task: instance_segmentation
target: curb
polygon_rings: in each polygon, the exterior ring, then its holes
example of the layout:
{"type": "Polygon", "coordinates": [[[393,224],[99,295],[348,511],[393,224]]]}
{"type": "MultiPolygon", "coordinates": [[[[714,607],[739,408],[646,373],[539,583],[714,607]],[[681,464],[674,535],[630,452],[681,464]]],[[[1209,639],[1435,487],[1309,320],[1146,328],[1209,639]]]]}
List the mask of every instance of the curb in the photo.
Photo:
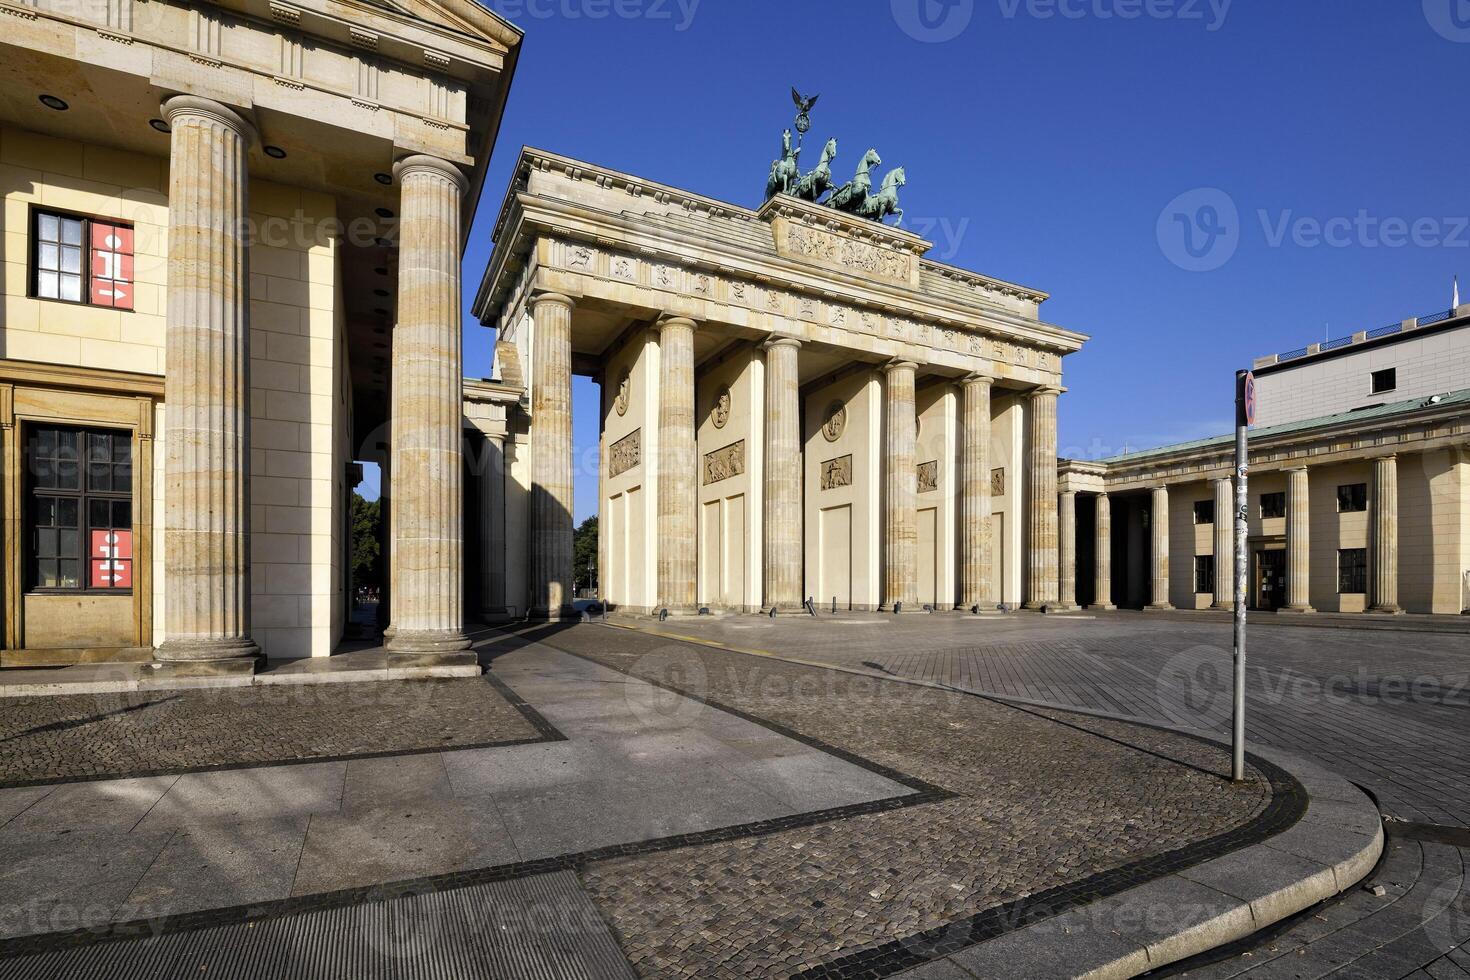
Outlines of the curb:
{"type": "Polygon", "coordinates": [[[1276,837],[969,948],[899,975],[913,980],[1003,976],[1015,980],[1069,977],[1099,980],[1133,977],[1246,937],[1351,888],[1366,877],[1378,861],[1384,842],[1382,823],[1373,801],[1348,781],[1299,756],[1255,745],[1250,750],[1283,768],[1301,783],[1311,798],[1306,815],[1291,828],[1276,837]]]}
{"type": "MultiPolygon", "coordinates": [[[[961,980],[967,977],[1047,980],[1064,977],[1110,980],[1135,976],[1236,941],[1346,891],[1364,879],[1377,864],[1384,847],[1383,823],[1375,803],[1362,790],[1316,763],[1292,753],[1251,743],[1247,750],[1286,771],[1301,784],[1309,799],[1307,811],[1295,825],[1272,838],[976,945],[897,975],[914,979],[961,980]]],[[[963,690],[923,680],[817,662],[626,624],[612,626],[721,650],[982,697],[1110,719],[1198,736],[1204,733],[1113,714],[963,690]]]]}

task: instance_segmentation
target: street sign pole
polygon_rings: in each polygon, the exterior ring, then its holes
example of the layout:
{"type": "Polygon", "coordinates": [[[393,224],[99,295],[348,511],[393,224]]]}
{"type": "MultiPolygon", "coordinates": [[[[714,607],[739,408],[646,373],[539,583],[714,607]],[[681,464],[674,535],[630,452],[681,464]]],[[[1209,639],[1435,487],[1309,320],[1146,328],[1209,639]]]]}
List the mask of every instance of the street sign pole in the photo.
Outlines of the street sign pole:
{"type": "Polygon", "coordinates": [[[1255,381],[1252,372],[1238,371],[1236,377],[1236,416],[1234,552],[1234,653],[1233,716],[1232,746],[1233,754],[1232,780],[1241,783],[1245,778],[1245,697],[1247,612],[1249,565],[1248,550],[1248,429],[1255,421],[1255,381]]]}

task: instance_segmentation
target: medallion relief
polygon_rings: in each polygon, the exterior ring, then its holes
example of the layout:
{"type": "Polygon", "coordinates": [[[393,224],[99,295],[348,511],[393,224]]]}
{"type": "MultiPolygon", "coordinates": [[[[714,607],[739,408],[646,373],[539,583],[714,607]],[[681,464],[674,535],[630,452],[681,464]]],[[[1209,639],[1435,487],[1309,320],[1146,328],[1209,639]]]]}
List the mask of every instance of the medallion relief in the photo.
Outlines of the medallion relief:
{"type": "Polygon", "coordinates": [[[828,407],[822,427],[824,438],[829,442],[836,442],[844,433],[847,420],[847,414],[844,404],[839,401],[834,401],[828,407]]]}
{"type": "Polygon", "coordinates": [[[716,429],[723,429],[728,422],[731,412],[732,399],[729,385],[722,385],[716,392],[711,412],[711,420],[716,429]]]}
{"type": "Polygon", "coordinates": [[[616,414],[620,417],[625,416],[629,408],[631,379],[629,373],[625,370],[619,378],[614,403],[616,414]]]}

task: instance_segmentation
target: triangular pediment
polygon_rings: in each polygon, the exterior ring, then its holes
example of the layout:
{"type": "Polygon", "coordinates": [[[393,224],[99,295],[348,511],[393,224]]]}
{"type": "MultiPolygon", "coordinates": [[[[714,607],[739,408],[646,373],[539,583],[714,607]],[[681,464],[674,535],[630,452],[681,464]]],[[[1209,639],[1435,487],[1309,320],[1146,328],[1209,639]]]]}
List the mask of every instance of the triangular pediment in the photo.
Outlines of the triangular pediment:
{"type": "Polygon", "coordinates": [[[375,5],[445,28],[473,36],[508,49],[519,45],[524,33],[514,25],[475,0],[366,0],[375,5]]]}

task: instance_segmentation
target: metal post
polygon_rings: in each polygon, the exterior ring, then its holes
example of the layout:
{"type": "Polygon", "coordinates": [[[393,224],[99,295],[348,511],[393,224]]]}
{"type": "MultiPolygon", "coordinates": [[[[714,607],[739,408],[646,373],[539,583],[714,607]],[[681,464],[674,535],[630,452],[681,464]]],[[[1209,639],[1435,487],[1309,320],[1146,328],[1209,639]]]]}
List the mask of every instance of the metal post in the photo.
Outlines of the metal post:
{"type": "Polygon", "coordinates": [[[1249,565],[1248,546],[1248,426],[1254,422],[1255,408],[1254,378],[1249,371],[1238,371],[1236,378],[1236,417],[1234,557],[1234,663],[1232,747],[1233,751],[1232,780],[1239,783],[1245,779],[1245,702],[1247,614],[1249,565]]]}

